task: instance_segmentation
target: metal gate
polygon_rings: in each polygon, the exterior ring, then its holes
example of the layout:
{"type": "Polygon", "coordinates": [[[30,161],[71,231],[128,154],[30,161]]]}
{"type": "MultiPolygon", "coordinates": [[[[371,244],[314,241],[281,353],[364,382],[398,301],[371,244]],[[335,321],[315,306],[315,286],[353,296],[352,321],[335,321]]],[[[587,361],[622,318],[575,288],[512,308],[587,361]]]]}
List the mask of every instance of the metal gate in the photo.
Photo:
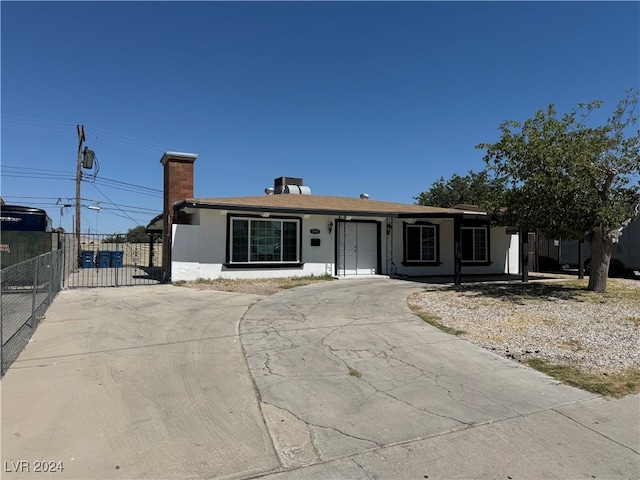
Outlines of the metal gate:
{"type": "Polygon", "coordinates": [[[527,254],[528,262],[528,267],[529,271],[543,272],[556,271],[562,270],[559,260],[560,256],[560,244],[559,240],[546,238],[543,234],[530,232],[527,234],[528,246],[527,254]]]}
{"type": "Polygon", "coordinates": [[[79,237],[73,234],[66,234],[64,245],[64,259],[65,273],[63,277],[63,287],[71,288],[86,287],[112,287],[156,284],[161,283],[162,275],[162,246],[159,235],[149,234],[148,238],[142,242],[128,241],[126,235],[120,234],[109,235],[97,234],[83,234],[79,237]]]}

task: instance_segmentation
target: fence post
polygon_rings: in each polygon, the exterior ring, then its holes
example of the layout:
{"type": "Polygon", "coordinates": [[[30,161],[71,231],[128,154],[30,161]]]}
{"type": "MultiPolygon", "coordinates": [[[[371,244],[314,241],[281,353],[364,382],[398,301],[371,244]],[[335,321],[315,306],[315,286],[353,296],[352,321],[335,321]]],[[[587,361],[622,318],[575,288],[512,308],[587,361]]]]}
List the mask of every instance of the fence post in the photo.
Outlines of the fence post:
{"type": "MultiPolygon", "coordinates": [[[[118,287],[118,268],[116,268],[114,269],[115,275],[115,287],[118,287]]],[[[119,234],[116,234],[116,252],[119,248],[119,234]]],[[[123,266],[124,264],[124,258],[123,259],[123,266]]],[[[124,253],[123,256],[124,257],[124,253]]]]}
{"type": "Polygon", "coordinates": [[[48,260],[49,275],[48,290],[47,305],[51,305],[52,299],[53,277],[54,279],[53,272],[52,264],[53,262],[53,256],[51,251],[47,256],[48,256],[49,262],[48,260]]]}
{"type": "Polygon", "coordinates": [[[33,287],[32,304],[32,311],[31,316],[29,321],[29,325],[31,328],[35,328],[35,323],[36,299],[37,289],[39,270],[39,259],[37,256],[35,259],[35,271],[33,287]]]}
{"type": "Polygon", "coordinates": [[[66,263],[67,259],[66,244],[66,234],[63,234],[62,239],[62,265],[61,280],[61,284],[62,288],[64,288],[66,283],[66,279],[65,276],[67,273],[67,268],[66,263]]]}

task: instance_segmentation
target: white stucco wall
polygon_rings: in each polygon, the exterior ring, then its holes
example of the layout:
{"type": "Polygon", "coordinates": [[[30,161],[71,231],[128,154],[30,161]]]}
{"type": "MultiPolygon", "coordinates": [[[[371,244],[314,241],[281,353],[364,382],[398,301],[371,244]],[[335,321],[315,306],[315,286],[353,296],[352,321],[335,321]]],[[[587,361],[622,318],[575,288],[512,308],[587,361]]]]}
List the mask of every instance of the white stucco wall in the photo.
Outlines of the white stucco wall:
{"type": "MultiPolygon", "coordinates": [[[[428,219],[429,223],[439,225],[440,245],[439,259],[441,264],[437,266],[402,266],[403,254],[403,224],[407,220],[399,219],[394,219],[393,244],[395,271],[399,275],[418,276],[429,276],[452,275],[454,271],[454,219],[428,219]]],[[[491,266],[463,266],[462,275],[485,274],[519,273],[518,256],[518,235],[505,235],[505,227],[492,227],[490,233],[490,254],[491,266]]]]}
{"type": "Polygon", "coordinates": [[[488,266],[466,266],[462,267],[462,275],[468,274],[472,275],[479,274],[519,274],[518,255],[518,235],[507,235],[505,232],[505,227],[492,227],[490,231],[490,259],[492,263],[488,266]]]}
{"type": "MultiPolygon", "coordinates": [[[[265,278],[335,274],[337,217],[328,215],[300,215],[301,241],[301,261],[304,266],[297,268],[225,268],[227,243],[227,211],[201,209],[193,213],[192,219],[195,225],[173,225],[172,281],[186,281],[199,279],[236,278],[265,278]],[[320,246],[311,246],[312,237],[320,240],[320,246]],[[329,234],[328,223],[333,222],[333,231],[329,234]],[[315,228],[319,233],[310,233],[315,228]]],[[[452,275],[454,268],[453,233],[454,223],[452,219],[431,219],[431,223],[438,224],[440,232],[440,265],[429,267],[403,267],[403,219],[394,219],[391,235],[386,234],[386,217],[353,217],[352,220],[374,220],[381,223],[380,255],[381,263],[381,274],[396,274],[412,276],[452,275]],[[387,272],[387,241],[391,241],[390,249],[393,253],[393,268],[387,272]]],[[[491,232],[491,266],[463,267],[462,274],[518,273],[518,235],[505,235],[505,227],[494,227],[491,232]]],[[[254,217],[261,217],[258,212],[254,217]]]]}
{"type": "Polygon", "coordinates": [[[515,235],[505,235],[508,239],[509,245],[509,250],[505,253],[506,259],[506,266],[508,271],[505,273],[516,274],[521,274],[521,268],[519,260],[519,244],[520,238],[517,234],[515,235]]]}
{"type": "MultiPolygon", "coordinates": [[[[266,278],[317,275],[331,275],[335,272],[334,257],[335,225],[332,234],[328,232],[329,220],[335,222],[335,218],[328,216],[299,216],[301,232],[301,261],[305,264],[300,268],[276,268],[272,269],[256,268],[227,268],[222,265],[226,262],[227,220],[227,211],[209,210],[202,209],[194,219],[200,225],[173,225],[174,245],[172,263],[172,281],[186,281],[199,279],[236,278],[266,278]],[[320,246],[311,246],[311,238],[320,239],[320,246]],[[320,234],[311,234],[312,229],[320,229],[320,234]]],[[[261,217],[256,212],[255,217],[261,217]]]]}
{"type": "Polygon", "coordinates": [[[403,240],[404,238],[404,223],[412,224],[406,219],[394,219],[393,238],[393,245],[395,269],[395,273],[400,275],[417,276],[427,276],[452,275],[454,267],[454,237],[453,233],[454,223],[453,219],[427,219],[428,223],[439,226],[440,247],[439,256],[439,260],[442,264],[435,266],[408,266],[402,265],[404,250],[403,240]]]}
{"type": "Polygon", "coordinates": [[[172,225],[172,260],[171,271],[172,281],[183,281],[194,280],[201,277],[200,273],[199,254],[199,233],[200,227],[196,225],[172,225]]]}

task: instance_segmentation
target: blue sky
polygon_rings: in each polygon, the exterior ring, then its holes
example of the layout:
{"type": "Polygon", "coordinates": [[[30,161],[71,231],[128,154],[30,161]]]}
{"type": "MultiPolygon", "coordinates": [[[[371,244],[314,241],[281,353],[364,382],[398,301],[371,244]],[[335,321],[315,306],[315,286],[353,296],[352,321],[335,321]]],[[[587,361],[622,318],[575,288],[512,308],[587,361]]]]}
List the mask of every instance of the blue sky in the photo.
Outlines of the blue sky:
{"type": "Polygon", "coordinates": [[[86,146],[95,151],[100,169],[94,182],[82,181],[83,206],[100,206],[100,211],[83,208],[82,231],[124,232],[161,212],[162,168],[159,161],[164,151],[195,152],[195,197],[259,196],[279,176],[303,177],[313,194],[356,197],[364,191],[377,200],[410,203],[436,180],[483,169],[483,151],[474,148],[478,143],[498,141],[501,121],[525,119],[552,102],[562,113],[582,102],[604,99],[603,120],[630,88],[640,85],[640,2],[60,2],[1,2],[1,192],[6,203],[46,208],[55,225],[72,231],[73,208],[60,209],[57,199],[70,204],[75,194],[76,124],[85,125],[86,146]]]}

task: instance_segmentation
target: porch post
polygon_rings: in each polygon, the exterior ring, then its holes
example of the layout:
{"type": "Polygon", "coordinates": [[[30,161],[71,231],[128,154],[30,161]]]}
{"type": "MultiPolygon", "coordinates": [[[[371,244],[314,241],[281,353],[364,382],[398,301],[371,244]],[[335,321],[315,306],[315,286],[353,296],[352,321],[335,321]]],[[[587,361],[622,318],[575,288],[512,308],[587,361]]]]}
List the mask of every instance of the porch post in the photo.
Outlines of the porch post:
{"type": "Polygon", "coordinates": [[[584,271],[583,250],[583,240],[579,240],[581,241],[578,241],[578,278],[583,280],[584,276],[584,271]]]}
{"type": "Polygon", "coordinates": [[[460,219],[457,215],[454,219],[454,285],[461,285],[461,233],[460,229],[461,225],[460,219]]]}

